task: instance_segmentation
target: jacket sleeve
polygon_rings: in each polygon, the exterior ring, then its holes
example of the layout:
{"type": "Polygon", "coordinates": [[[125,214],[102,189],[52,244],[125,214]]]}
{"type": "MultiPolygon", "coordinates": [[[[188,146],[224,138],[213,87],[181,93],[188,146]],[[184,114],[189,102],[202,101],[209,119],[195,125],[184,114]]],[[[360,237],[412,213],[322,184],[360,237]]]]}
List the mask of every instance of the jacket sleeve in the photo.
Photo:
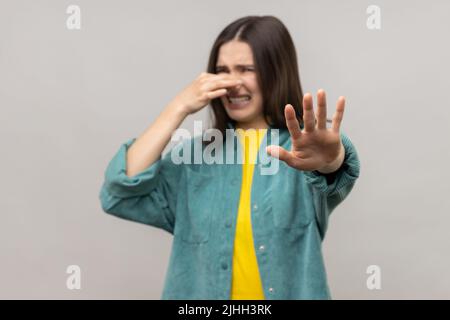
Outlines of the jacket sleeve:
{"type": "Polygon", "coordinates": [[[324,237],[328,223],[328,219],[333,210],[346,198],[352,189],[356,180],[359,176],[360,170],[360,164],[358,155],[354,146],[348,137],[343,133],[341,133],[341,140],[345,149],[345,156],[343,164],[336,172],[331,175],[327,175],[314,171],[305,171],[304,174],[307,182],[310,186],[313,197],[314,205],[316,212],[316,218],[322,238],[324,237]]]}
{"type": "MultiPolygon", "coordinates": [[[[176,165],[171,161],[170,152],[163,156],[160,155],[157,161],[144,170],[132,177],[126,176],[126,154],[128,149],[136,139],[133,138],[121,146],[118,151],[109,163],[105,172],[103,184],[99,196],[102,208],[105,212],[124,219],[146,224],[163,229],[173,234],[175,222],[175,215],[176,201],[182,169],[182,165],[176,165]]],[[[182,147],[182,143],[178,143],[172,150],[182,147]]]]}

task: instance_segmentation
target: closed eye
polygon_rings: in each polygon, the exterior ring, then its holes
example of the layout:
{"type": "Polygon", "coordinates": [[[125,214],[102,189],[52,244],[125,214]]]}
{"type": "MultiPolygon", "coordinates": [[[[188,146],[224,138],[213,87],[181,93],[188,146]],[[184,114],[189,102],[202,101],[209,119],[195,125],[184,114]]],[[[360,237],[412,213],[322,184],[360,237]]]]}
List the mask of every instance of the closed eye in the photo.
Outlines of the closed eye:
{"type": "Polygon", "coordinates": [[[221,73],[228,72],[228,69],[224,67],[216,67],[216,73],[221,73]]]}
{"type": "MultiPolygon", "coordinates": [[[[236,65],[236,70],[237,70],[242,73],[245,72],[254,72],[255,70],[254,66],[248,66],[238,65],[237,67],[236,65]]],[[[229,73],[229,72],[228,68],[219,66],[220,67],[216,67],[216,71],[215,69],[216,74],[223,73],[229,73]]]]}

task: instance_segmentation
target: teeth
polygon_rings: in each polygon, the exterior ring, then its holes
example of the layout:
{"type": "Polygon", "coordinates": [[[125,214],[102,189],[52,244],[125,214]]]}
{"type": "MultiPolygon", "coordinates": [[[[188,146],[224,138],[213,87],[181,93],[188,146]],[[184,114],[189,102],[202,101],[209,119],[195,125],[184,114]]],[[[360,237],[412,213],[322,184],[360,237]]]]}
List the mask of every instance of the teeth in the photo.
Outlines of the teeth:
{"type": "Polygon", "coordinates": [[[244,96],[242,97],[229,97],[229,101],[234,104],[244,103],[245,102],[250,100],[250,97],[248,96],[244,96]]]}

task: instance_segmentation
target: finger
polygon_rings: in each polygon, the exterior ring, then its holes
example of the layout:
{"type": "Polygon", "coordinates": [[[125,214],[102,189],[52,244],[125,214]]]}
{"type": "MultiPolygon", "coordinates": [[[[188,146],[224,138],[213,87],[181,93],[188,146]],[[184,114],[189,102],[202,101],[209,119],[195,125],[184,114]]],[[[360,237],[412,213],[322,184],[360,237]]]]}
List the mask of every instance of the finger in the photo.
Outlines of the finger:
{"type": "Polygon", "coordinates": [[[209,91],[213,91],[224,88],[227,88],[239,86],[243,84],[243,81],[239,79],[235,79],[231,80],[219,80],[208,82],[208,83],[204,85],[204,90],[209,91]]]}
{"type": "Polygon", "coordinates": [[[303,168],[304,164],[303,163],[304,161],[295,157],[292,153],[279,146],[273,145],[269,145],[271,146],[266,147],[266,152],[271,156],[285,162],[285,163],[291,167],[301,170],[305,169],[303,168]]]}
{"type": "Polygon", "coordinates": [[[207,74],[210,75],[207,80],[237,80],[238,78],[234,75],[232,75],[228,73],[221,73],[219,74],[207,74]]]}
{"type": "Polygon", "coordinates": [[[318,129],[326,129],[326,118],[327,114],[326,103],[326,95],[324,90],[320,89],[317,94],[318,103],[317,114],[317,125],[318,129]]]}
{"type": "Polygon", "coordinates": [[[313,100],[311,94],[307,93],[306,93],[303,98],[303,116],[304,126],[305,132],[310,132],[314,131],[315,125],[315,117],[313,109],[313,100]]]}
{"type": "Polygon", "coordinates": [[[207,95],[208,99],[214,99],[224,95],[227,94],[227,89],[218,89],[220,90],[212,91],[208,92],[207,95]]]}
{"type": "Polygon", "coordinates": [[[278,159],[284,161],[289,164],[293,157],[291,153],[282,147],[274,145],[270,145],[266,147],[266,151],[270,156],[278,159]]]}
{"type": "Polygon", "coordinates": [[[224,77],[229,76],[229,74],[225,73],[216,73],[202,72],[200,75],[200,77],[207,78],[226,78],[224,77]]]}
{"type": "Polygon", "coordinates": [[[336,108],[336,110],[333,116],[332,123],[331,127],[333,131],[338,132],[339,132],[340,128],[343,118],[345,106],[345,97],[341,96],[342,97],[339,97],[336,108]]]}
{"type": "Polygon", "coordinates": [[[301,131],[298,120],[297,120],[296,116],[295,111],[292,105],[288,104],[287,104],[284,111],[285,113],[286,124],[290,134],[293,141],[293,143],[300,139],[301,135],[301,131]]]}
{"type": "Polygon", "coordinates": [[[232,79],[236,79],[235,77],[231,77],[231,75],[226,73],[221,73],[219,74],[202,72],[199,76],[198,78],[201,82],[206,83],[216,80],[223,80],[228,79],[228,80],[232,79]]]}

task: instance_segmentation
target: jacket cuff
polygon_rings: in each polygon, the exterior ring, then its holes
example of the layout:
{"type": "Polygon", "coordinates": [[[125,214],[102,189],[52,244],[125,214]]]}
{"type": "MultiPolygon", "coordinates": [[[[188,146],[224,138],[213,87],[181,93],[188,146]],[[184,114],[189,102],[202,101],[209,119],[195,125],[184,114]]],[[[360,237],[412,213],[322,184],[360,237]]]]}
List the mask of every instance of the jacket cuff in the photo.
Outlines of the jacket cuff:
{"type": "Polygon", "coordinates": [[[105,187],[107,192],[114,196],[121,198],[125,198],[144,195],[145,194],[149,194],[157,185],[157,177],[161,167],[161,154],[156,161],[147,168],[139,173],[131,177],[126,176],[126,157],[128,148],[133,144],[136,138],[132,138],[122,145],[110,162],[105,173],[105,187]]]}
{"type": "Polygon", "coordinates": [[[348,137],[341,133],[341,140],[345,150],[345,155],[343,163],[338,170],[330,174],[324,174],[317,171],[304,171],[306,181],[319,191],[325,193],[333,193],[340,190],[343,187],[350,183],[353,183],[359,176],[360,164],[356,150],[348,137]],[[327,179],[330,175],[334,175],[334,179],[327,179]]]}

